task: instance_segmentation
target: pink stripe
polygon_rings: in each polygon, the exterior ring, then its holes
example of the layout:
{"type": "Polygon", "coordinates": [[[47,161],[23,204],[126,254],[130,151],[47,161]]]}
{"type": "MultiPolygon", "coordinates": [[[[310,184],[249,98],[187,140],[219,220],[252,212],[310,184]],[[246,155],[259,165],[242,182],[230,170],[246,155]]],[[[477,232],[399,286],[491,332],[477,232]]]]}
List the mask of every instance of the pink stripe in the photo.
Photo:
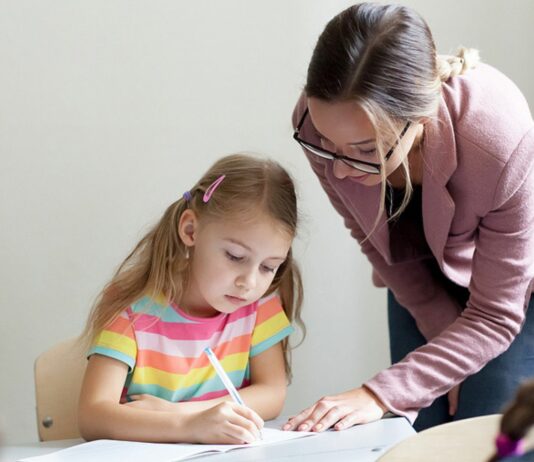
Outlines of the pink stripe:
{"type": "MultiPolygon", "coordinates": [[[[210,392],[197,397],[193,397],[187,401],[200,401],[218,398],[228,396],[228,391],[225,389],[220,391],[210,392]]],[[[244,380],[242,386],[238,388],[240,389],[246,387],[250,385],[250,381],[248,380],[244,380]]]]}
{"type": "MultiPolygon", "coordinates": [[[[136,367],[150,367],[172,373],[179,374],[185,374],[189,372],[193,369],[202,368],[210,366],[209,358],[203,354],[192,357],[177,355],[176,352],[172,355],[165,354],[158,351],[138,349],[136,367]]],[[[215,348],[215,352],[219,358],[225,357],[236,354],[245,353],[249,351],[251,340],[251,334],[239,337],[235,337],[231,342],[226,343],[222,343],[215,348]]]]}
{"type": "MultiPolygon", "coordinates": [[[[241,319],[227,327],[222,333],[219,331],[214,332],[209,338],[198,340],[185,340],[169,338],[162,334],[140,331],[135,332],[138,350],[150,350],[157,351],[175,357],[177,352],[186,357],[199,357],[207,346],[213,347],[228,342],[232,342],[236,337],[240,337],[244,335],[251,335],[255,325],[255,316],[249,316],[249,317],[241,319]]],[[[184,325],[177,325],[176,330],[182,330],[184,325]]]]}
{"type": "Polygon", "coordinates": [[[250,319],[255,320],[256,314],[254,310],[249,309],[245,310],[239,310],[241,314],[233,313],[228,317],[222,319],[217,323],[206,322],[192,325],[187,323],[173,322],[163,322],[160,318],[145,314],[136,319],[135,324],[136,333],[152,333],[163,336],[169,339],[180,340],[206,340],[218,333],[222,332],[226,329],[230,329],[234,331],[242,326],[242,333],[246,333],[247,327],[250,323],[250,319]]]}
{"type": "MultiPolygon", "coordinates": [[[[259,302],[265,299],[260,299],[260,301],[254,302],[241,308],[234,312],[229,314],[226,319],[234,320],[242,318],[248,316],[252,312],[256,311],[257,306],[259,306],[259,302]]],[[[182,310],[175,304],[171,304],[170,307],[176,311],[177,311],[180,316],[184,317],[189,320],[195,321],[201,324],[205,325],[210,323],[210,318],[202,318],[190,316],[182,310]]],[[[213,324],[217,324],[221,320],[214,316],[212,323],[213,324]]]]}

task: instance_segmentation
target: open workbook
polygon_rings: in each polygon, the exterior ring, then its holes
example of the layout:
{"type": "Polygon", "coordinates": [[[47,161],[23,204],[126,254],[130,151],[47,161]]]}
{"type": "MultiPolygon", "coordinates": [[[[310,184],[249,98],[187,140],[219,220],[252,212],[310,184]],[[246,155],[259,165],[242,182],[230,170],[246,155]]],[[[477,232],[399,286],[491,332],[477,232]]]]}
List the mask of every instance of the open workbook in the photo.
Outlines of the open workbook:
{"type": "Polygon", "coordinates": [[[98,440],[64,449],[42,456],[21,459],[17,462],[92,462],[96,461],[103,462],[144,462],[148,461],[155,462],[172,462],[184,460],[202,455],[227,452],[232,450],[279,443],[298,438],[317,435],[316,433],[283,431],[271,428],[262,428],[263,439],[250,444],[236,445],[177,444],[146,443],[112,440],[98,440]]]}

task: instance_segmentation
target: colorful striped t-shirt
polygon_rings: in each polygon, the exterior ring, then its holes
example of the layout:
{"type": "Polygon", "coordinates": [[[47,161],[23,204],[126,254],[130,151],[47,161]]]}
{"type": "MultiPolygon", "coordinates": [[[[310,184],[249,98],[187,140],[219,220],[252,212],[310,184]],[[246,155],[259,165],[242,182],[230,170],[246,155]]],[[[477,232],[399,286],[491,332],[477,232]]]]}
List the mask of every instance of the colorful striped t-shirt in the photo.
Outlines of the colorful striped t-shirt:
{"type": "Polygon", "coordinates": [[[174,304],[168,304],[145,296],[122,312],[120,316],[98,335],[88,355],[99,354],[116,359],[127,364],[129,368],[122,400],[133,394],[150,394],[173,402],[211,399],[226,395],[226,390],[204,352],[205,347],[211,347],[237,389],[250,385],[249,358],[258,355],[291,334],[294,330],[284,312],[279,298],[274,294],[241,308],[230,314],[222,313],[210,318],[191,317],[174,304]]]}

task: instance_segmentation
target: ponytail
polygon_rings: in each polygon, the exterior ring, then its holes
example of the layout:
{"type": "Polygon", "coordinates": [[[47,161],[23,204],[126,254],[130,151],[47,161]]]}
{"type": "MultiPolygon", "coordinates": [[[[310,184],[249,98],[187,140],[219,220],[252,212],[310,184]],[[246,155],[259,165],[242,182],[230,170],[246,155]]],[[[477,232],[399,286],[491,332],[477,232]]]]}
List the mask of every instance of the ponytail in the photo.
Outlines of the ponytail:
{"type": "Polygon", "coordinates": [[[181,294],[187,285],[188,279],[186,249],[178,234],[179,222],[182,213],[186,210],[188,205],[183,198],[170,205],[165,212],[157,227],[155,228],[151,237],[151,262],[149,272],[148,285],[153,295],[163,294],[170,301],[181,298],[181,294]]]}
{"type": "MultiPolygon", "coordinates": [[[[306,334],[305,326],[301,318],[301,311],[303,300],[303,288],[301,274],[297,265],[292,256],[292,249],[290,249],[286,259],[279,269],[267,294],[277,291],[286,315],[291,322],[295,322],[303,334],[300,342],[296,346],[300,345],[304,339],[306,334]]],[[[291,352],[292,348],[289,344],[289,339],[286,337],[282,342],[286,374],[289,383],[292,377],[291,368],[291,352]]]]}
{"type": "Polygon", "coordinates": [[[452,77],[463,74],[468,70],[474,68],[480,61],[479,53],[478,50],[472,48],[460,47],[455,56],[447,55],[437,55],[437,68],[439,77],[441,82],[445,82],[452,77]]]}
{"type": "Polygon", "coordinates": [[[101,292],[94,304],[84,331],[81,337],[88,346],[93,342],[96,335],[117,318],[122,311],[132,303],[146,294],[156,298],[162,295],[169,301],[180,298],[188,280],[188,264],[185,247],[178,235],[178,224],[180,217],[187,206],[187,202],[182,198],[169,206],[156,226],[146,234],[121,264],[110,281],[101,292]]]}

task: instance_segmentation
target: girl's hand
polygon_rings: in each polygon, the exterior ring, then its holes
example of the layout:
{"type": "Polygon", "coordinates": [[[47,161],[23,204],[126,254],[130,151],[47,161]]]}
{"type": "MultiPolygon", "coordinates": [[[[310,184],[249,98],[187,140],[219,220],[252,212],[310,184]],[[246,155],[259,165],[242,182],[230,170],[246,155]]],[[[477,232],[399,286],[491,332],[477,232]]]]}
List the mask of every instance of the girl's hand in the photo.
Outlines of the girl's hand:
{"type": "Polygon", "coordinates": [[[260,431],[263,427],[264,423],[260,416],[251,409],[229,401],[225,401],[213,407],[191,415],[191,419],[188,423],[187,428],[192,438],[187,438],[193,442],[208,444],[242,444],[251,443],[260,438],[260,431]]]}
{"type": "Polygon", "coordinates": [[[342,430],[357,424],[378,420],[383,416],[387,409],[371,391],[366,388],[362,387],[336,395],[324,397],[308,408],[304,410],[296,416],[289,419],[282,429],[286,430],[309,431],[321,432],[333,426],[335,430],[342,430]]]}
{"type": "Polygon", "coordinates": [[[457,385],[448,392],[449,410],[449,415],[453,417],[456,413],[458,408],[459,395],[460,391],[460,385],[457,385]]]}
{"type": "Polygon", "coordinates": [[[158,411],[172,411],[174,407],[175,403],[170,402],[164,399],[148,394],[141,394],[139,395],[130,395],[129,397],[132,401],[124,403],[124,405],[131,407],[142,409],[158,411]]]}

